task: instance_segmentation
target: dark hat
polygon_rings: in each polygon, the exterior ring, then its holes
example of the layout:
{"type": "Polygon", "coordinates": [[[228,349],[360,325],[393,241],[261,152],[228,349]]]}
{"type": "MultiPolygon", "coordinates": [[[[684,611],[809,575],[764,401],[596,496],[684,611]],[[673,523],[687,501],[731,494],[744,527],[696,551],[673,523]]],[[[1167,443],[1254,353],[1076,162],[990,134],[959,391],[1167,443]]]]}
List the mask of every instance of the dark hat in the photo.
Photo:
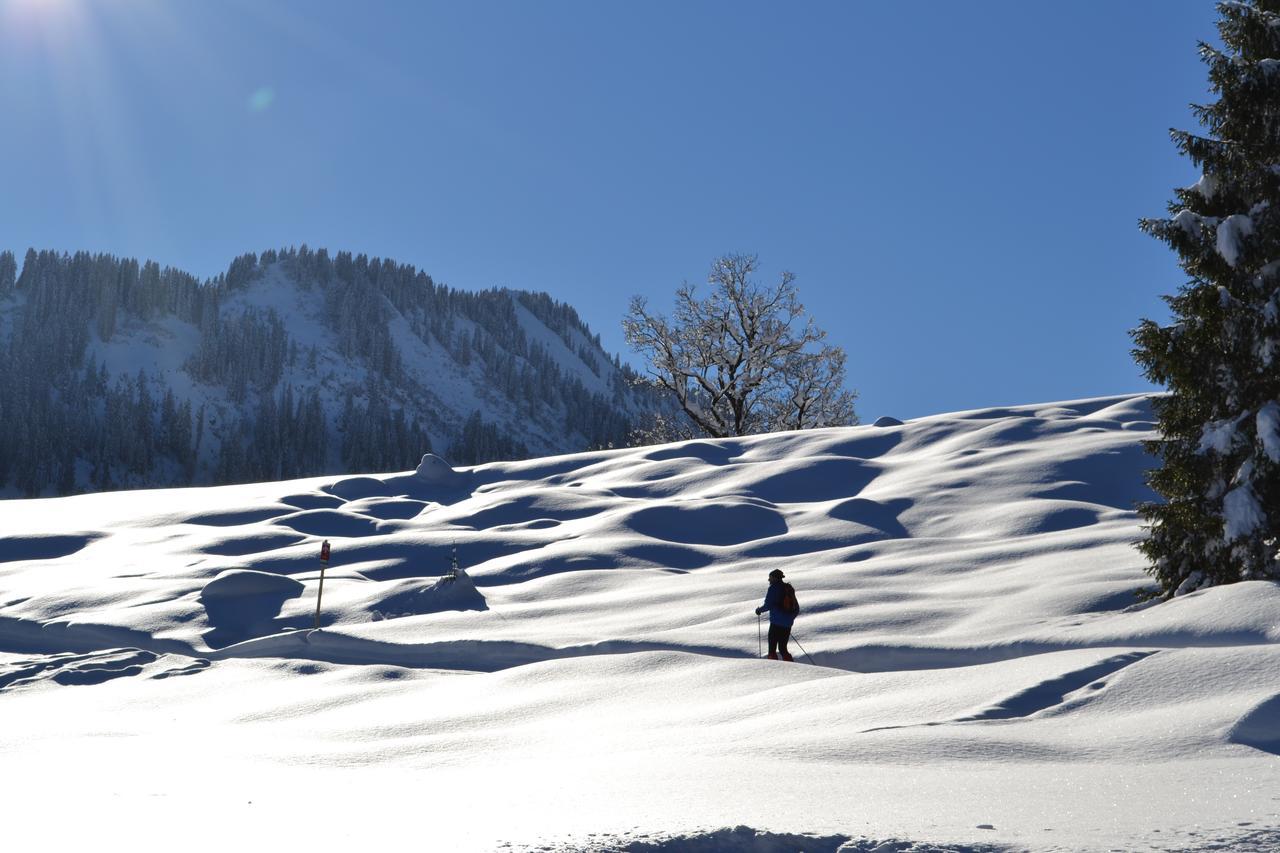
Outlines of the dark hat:
{"type": "Polygon", "coordinates": [[[783,572],[778,569],[774,569],[768,574],[769,579],[781,579],[785,576],[783,572]]]}

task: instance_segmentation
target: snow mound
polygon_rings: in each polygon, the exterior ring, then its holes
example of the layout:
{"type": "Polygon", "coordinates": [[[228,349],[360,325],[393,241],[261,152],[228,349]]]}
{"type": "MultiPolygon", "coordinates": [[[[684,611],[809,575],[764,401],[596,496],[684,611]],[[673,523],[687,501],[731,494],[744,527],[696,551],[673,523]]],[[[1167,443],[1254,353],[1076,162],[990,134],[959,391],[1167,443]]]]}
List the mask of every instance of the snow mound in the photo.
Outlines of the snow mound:
{"type": "Polygon", "coordinates": [[[237,643],[251,637],[275,633],[290,628],[302,628],[308,623],[301,615],[291,620],[281,620],[279,616],[285,602],[303,595],[306,586],[295,579],[266,572],[244,569],[236,569],[222,572],[202,588],[198,599],[204,606],[207,630],[201,638],[211,650],[237,643]]]}
{"type": "Polygon", "coordinates": [[[365,476],[357,476],[342,479],[325,487],[325,491],[345,501],[357,500],[363,498],[388,496],[388,485],[380,478],[365,476]]]}
{"type": "Polygon", "coordinates": [[[309,492],[290,495],[280,498],[280,502],[289,506],[305,510],[313,509],[332,508],[343,505],[344,499],[333,495],[316,492],[309,492]]]}
{"type": "Polygon", "coordinates": [[[303,584],[291,578],[265,572],[244,569],[223,571],[202,588],[200,595],[201,599],[208,600],[268,596],[297,596],[305,589],[303,584]]]}
{"type": "Polygon", "coordinates": [[[430,485],[439,485],[448,486],[457,482],[459,475],[443,458],[431,453],[423,454],[413,476],[423,483],[430,485]]]}
{"type": "Polygon", "coordinates": [[[881,428],[903,426],[904,422],[891,416],[881,416],[874,422],[873,426],[881,428]]]}
{"type": "Polygon", "coordinates": [[[357,514],[380,520],[407,520],[415,517],[431,506],[429,502],[407,498],[385,497],[371,497],[349,502],[346,509],[357,514]]]}
{"type": "Polygon", "coordinates": [[[273,523],[292,529],[298,532],[319,537],[359,537],[373,535],[376,531],[377,519],[340,509],[316,509],[296,512],[273,519],[273,523]]]}
{"type": "Polygon", "coordinates": [[[1231,730],[1229,737],[1230,742],[1248,746],[1280,756],[1280,693],[1276,693],[1250,710],[1231,730]]]}
{"type": "Polygon", "coordinates": [[[389,584],[391,591],[371,606],[374,620],[389,619],[433,613],[449,610],[487,610],[485,600],[470,577],[463,572],[453,576],[445,576],[430,582],[413,579],[407,579],[398,583],[389,584]]]}

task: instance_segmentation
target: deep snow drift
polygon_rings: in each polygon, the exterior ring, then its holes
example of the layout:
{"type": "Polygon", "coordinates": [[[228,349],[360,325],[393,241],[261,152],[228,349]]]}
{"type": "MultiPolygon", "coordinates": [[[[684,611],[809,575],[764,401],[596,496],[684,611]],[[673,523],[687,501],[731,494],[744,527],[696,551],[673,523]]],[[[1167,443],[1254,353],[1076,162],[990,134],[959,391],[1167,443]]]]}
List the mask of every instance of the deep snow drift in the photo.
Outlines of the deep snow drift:
{"type": "Polygon", "coordinates": [[[843,850],[1275,848],[1280,832],[1280,587],[1260,582],[1207,590],[1159,605],[1137,603],[1146,580],[1134,542],[1151,421],[1144,397],[1121,397],[934,416],[908,422],[582,454],[453,470],[431,459],[415,473],[0,503],[0,734],[7,838],[59,841],[127,837],[147,850],[179,838],[185,848],[286,844],[329,850],[373,843],[428,849],[843,850]],[[784,569],[802,603],[795,665],[758,660],[757,606],[772,568],[784,569]],[[323,539],[332,543],[319,632],[313,629],[323,539]]]}

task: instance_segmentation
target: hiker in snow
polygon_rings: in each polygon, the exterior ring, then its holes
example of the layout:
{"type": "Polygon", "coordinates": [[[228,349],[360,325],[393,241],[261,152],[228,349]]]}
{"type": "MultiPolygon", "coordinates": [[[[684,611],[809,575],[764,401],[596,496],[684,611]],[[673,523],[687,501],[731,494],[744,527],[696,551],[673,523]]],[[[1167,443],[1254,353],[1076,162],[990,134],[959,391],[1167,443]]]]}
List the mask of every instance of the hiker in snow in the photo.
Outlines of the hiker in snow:
{"type": "Polygon", "coordinates": [[[781,570],[775,569],[768,574],[769,587],[761,607],[755,608],[757,617],[767,610],[770,615],[770,625],[768,635],[768,659],[778,660],[780,654],[783,661],[793,661],[787,645],[794,620],[799,611],[794,588],[783,580],[784,574],[781,570]]]}

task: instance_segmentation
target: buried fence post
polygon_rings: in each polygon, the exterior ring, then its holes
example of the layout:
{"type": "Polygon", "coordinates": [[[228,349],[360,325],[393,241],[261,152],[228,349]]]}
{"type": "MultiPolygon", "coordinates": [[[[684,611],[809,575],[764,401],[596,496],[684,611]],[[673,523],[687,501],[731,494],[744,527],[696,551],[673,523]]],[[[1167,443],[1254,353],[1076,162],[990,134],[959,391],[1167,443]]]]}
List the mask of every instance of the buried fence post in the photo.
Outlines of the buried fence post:
{"type": "Polygon", "coordinates": [[[330,544],[328,540],[324,540],[322,545],[320,557],[321,563],[321,570],[315,618],[315,629],[320,629],[320,622],[321,608],[325,570],[330,557],[330,544]]]}

